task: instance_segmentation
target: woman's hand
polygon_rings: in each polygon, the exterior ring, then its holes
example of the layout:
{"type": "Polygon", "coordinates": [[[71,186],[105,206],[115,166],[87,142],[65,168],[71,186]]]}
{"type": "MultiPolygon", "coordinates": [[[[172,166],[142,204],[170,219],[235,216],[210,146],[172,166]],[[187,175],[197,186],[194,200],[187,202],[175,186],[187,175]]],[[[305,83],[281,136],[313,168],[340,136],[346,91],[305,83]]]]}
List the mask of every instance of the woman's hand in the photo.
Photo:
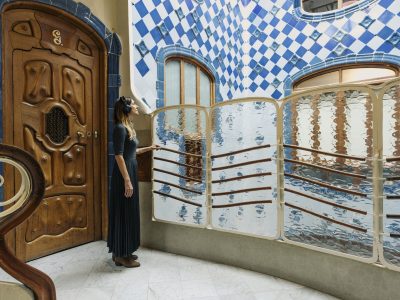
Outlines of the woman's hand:
{"type": "Polygon", "coordinates": [[[156,150],[160,150],[161,148],[159,145],[155,144],[154,144],[149,147],[151,151],[156,150]]]}
{"type": "Polygon", "coordinates": [[[124,180],[125,190],[125,194],[124,194],[126,198],[130,198],[133,194],[133,187],[131,182],[130,179],[126,179],[128,180],[124,180]]]}

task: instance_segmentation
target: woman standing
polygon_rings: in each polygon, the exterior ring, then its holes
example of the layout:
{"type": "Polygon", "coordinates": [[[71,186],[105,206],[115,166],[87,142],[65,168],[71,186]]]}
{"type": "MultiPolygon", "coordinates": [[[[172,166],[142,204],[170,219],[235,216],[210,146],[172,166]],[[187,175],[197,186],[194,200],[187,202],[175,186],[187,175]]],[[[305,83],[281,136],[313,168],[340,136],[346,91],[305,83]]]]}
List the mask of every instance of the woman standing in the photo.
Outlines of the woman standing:
{"type": "Polygon", "coordinates": [[[107,246],[112,254],[113,260],[117,266],[134,267],[139,267],[140,263],[136,261],[138,257],[132,253],[136,251],[140,244],[140,227],[139,196],[136,155],[159,148],[157,145],[137,149],[138,142],[132,121],[132,117],[139,114],[138,107],[133,100],[122,96],[116,102],[114,108],[114,117],[115,125],[113,135],[113,141],[115,158],[116,164],[114,164],[111,180],[109,207],[109,214],[108,237],[107,246]]]}

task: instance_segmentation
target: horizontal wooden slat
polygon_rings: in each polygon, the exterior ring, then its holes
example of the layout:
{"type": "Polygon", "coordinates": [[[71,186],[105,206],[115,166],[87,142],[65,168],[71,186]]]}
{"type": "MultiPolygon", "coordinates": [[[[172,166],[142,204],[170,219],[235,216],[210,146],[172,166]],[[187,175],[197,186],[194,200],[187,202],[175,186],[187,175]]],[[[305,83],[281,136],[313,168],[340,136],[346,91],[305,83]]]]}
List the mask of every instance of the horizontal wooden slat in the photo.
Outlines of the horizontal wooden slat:
{"type": "Polygon", "coordinates": [[[257,187],[259,188],[254,188],[238,190],[234,191],[224,192],[216,193],[212,193],[212,196],[231,195],[230,194],[242,193],[255,191],[264,190],[271,190],[271,187],[257,187]]]}
{"type": "Polygon", "coordinates": [[[160,147],[160,150],[162,150],[178,154],[190,156],[198,157],[202,158],[204,156],[196,154],[192,153],[185,152],[181,151],[179,151],[172,149],[164,147],[160,147]]]}
{"type": "Polygon", "coordinates": [[[270,158],[266,158],[268,159],[263,159],[251,161],[235,164],[224,166],[220,167],[212,168],[212,171],[222,170],[232,168],[248,165],[260,163],[266,162],[270,162],[272,159],[270,158]]]}
{"type": "Polygon", "coordinates": [[[179,201],[182,202],[199,207],[202,207],[202,205],[188,200],[171,195],[157,191],[154,190],[153,192],[156,194],[157,194],[174,199],[179,201]]]}
{"type": "Polygon", "coordinates": [[[258,201],[249,201],[237,203],[233,203],[220,205],[213,205],[212,208],[223,208],[228,207],[241,206],[245,205],[262,204],[271,204],[272,202],[272,200],[260,200],[258,201]]]}
{"type": "Polygon", "coordinates": [[[184,187],[182,187],[182,186],[171,183],[164,181],[156,179],[152,180],[155,182],[157,182],[163,184],[164,184],[175,187],[179,189],[194,193],[201,195],[202,195],[202,192],[201,192],[184,187]]]}
{"type": "Polygon", "coordinates": [[[297,206],[289,203],[285,203],[286,206],[303,211],[304,212],[320,218],[342,226],[346,227],[359,231],[366,233],[367,231],[367,229],[353,225],[342,222],[334,219],[330,217],[325,216],[314,212],[310,210],[303,208],[297,206]]]}
{"type": "Polygon", "coordinates": [[[335,203],[325,200],[319,198],[303,193],[287,188],[283,189],[288,192],[302,196],[319,202],[327,204],[332,206],[337,207],[351,211],[365,215],[367,215],[367,213],[366,211],[362,211],[354,208],[349,207],[339,204],[335,203]]]}
{"type": "Polygon", "coordinates": [[[204,168],[192,165],[185,164],[175,161],[163,158],[158,157],[154,157],[155,160],[158,160],[167,162],[178,165],[183,166],[188,168],[192,168],[201,170],[204,168]]]}
{"type": "Polygon", "coordinates": [[[367,179],[367,176],[364,175],[351,173],[337,170],[330,168],[317,165],[304,162],[296,160],[286,159],[283,160],[286,162],[288,162],[297,164],[304,165],[316,168],[334,173],[358,178],[363,179],[367,179]]]}
{"type": "Polygon", "coordinates": [[[213,185],[215,183],[221,183],[238,180],[255,177],[258,177],[269,176],[273,174],[270,172],[265,172],[267,173],[262,173],[246,175],[242,176],[234,177],[220,180],[216,180],[212,181],[213,185]]]}
{"type": "Polygon", "coordinates": [[[159,169],[157,168],[153,168],[154,171],[159,172],[165,173],[171,175],[178,177],[183,178],[187,180],[193,181],[197,182],[202,183],[202,181],[198,179],[185,176],[168,171],[159,169]]]}
{"type": "Polygon", "coordinates": [[[321,154],[331,156],[344,158],[349,159],[362,161],[366,161],[366,158],[354,156],[352,156],[341,154],[336,153],[328,152],[323,151],[310,148],[307,148],[295,145],[287,144],[282,145],[285,147],[290,148],[307,151],[321,154]]]}
{"type": "Polygon", "coordinates": [[[272,146],[268,144],[267,145],[263,145],[259,146],[251,147],[239,150],[231,152],[224,153],[215,155],[212,155],[211,158],[217,158],[232,155],[241,153],[251,151],[266,148],[268,148],[272,146]]]}
{"type": "Polygon", "coordinates": [[[367,197],[367,194],[346,189],[337,187],[332,185],[321,182],[304,177],[292,174],[286,173],[284,173],[285,176],[297,179],[311,183],[321,186],[329,188],[335,190],[352,194],[363,197],[367,197]]]}

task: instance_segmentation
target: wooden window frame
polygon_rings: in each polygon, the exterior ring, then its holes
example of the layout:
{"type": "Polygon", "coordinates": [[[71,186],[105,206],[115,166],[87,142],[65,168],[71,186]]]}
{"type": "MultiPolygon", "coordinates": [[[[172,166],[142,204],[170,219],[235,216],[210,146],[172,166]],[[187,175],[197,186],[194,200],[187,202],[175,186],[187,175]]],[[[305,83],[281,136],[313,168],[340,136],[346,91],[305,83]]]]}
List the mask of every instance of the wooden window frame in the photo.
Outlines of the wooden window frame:
{"type": "MultiPolygon", "coordinates": [[[[399,67],[392,65],[388,64],[376,63],[369,63],[365,64],[351,64],[344,66],[335,66],[319,71],[313,73],[301,78],[293,83],[293,91],[304,91],[310,89],[321,87],[326,85],[315,86],[304,88],[298,88],[298,86],[304,82],[320,76],[332,72],[339,71],[339,84],[343,84],[343,76],[342,74],[344,70],[352,69],[365,68],[376,68],[389,69],[395,72],[395,76],[396,77],[399,77],[400,71],[399,67]]],[[[393,77],[382,77],[375,80],[368,80],[360,81],[346,82],[346,84],[350,84],[354,83],[361,84],[373,84],[375,85],[383,83],[386,79],[390,79],[395,78],[393,77]]]]}
{"type": "MultiPolygon", "coordinates": [[[[184,64],[187,63],[191,64],[196,67],[196,105],[200,105],[200,72],[202,72],[207,76],[210,81],[210,100],[209,107],[215,103],[215,81],[214,77],[208,69],[207,67],[200,63],[195,59],[183,56],[173,56],[168,58],[165,62],[165,66],[172,61],[176,61],[180,63],[180,99],[179,103],[182,105],[185,104],[185,95],[184,90],[185,86],[184,75],[184,64]]],[[[166,91],[167,80],[166,73],[166,67],[164,73],[164,91],[166,91]]],[[[168,100],[165,92],[164,105],[167,106],[168,100]]]]}

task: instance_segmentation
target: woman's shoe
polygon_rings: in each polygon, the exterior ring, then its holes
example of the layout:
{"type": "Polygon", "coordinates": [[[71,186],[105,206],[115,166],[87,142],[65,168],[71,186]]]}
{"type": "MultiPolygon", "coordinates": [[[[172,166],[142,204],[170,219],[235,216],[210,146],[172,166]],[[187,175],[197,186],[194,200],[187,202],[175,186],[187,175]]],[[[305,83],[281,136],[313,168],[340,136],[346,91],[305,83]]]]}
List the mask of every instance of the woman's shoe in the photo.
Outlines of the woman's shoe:
{"type": "MultiPolygon", "coordinates": [[[[133,254],[131,254],[128,256],[130,259],[137,260],[138,258],[138,256],[133,254]]],[[[112,259],[115,263],[115,256],[116,255],[112,254],[112,259]]]]}
{"type": "Polygon", "coordinates": [[[115,257],[114,260],[116,266],[123,266],[127,268],[132,268],[139,267],[140,265],[140,263],[128,257],[115,257]]]}

